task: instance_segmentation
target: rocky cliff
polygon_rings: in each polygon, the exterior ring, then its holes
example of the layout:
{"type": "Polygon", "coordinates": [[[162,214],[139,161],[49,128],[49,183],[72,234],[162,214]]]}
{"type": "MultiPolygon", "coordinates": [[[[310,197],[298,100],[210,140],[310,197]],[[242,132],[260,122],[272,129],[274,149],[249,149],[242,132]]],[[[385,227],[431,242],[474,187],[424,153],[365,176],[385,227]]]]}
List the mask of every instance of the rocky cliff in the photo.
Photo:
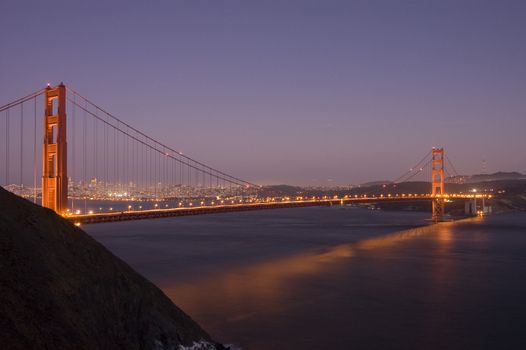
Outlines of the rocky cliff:
{"type": "Polygon", "coordinates": [[[81,230],[49,210],[35,205],[0,188],[0,349],[177,349],[225,349],[221,345],[213,342],[208,334],[187,315],[171,302],[158,288],[134,271],[126,264],[81,230]]]}

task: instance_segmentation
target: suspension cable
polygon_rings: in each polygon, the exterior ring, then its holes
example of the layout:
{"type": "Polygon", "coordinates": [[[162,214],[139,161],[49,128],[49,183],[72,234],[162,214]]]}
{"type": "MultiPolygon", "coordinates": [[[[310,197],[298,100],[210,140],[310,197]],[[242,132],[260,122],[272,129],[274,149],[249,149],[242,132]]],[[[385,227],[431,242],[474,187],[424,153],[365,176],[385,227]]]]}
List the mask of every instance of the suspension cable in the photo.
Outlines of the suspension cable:
{"type": "MultiPolygon", "coordinates": [[[[211,171],[217,172],[225,177],[235,180],[234,183],[239,181],[240,185],[247,185],[256,187],[260,187],[260,186],[241,179],[225,173],[211,167],[192,158],[185,155],[181,152],[174,149],[152,138],[124,122],[104,109],[94,103],[71,88],[67,87],[72,93],[77,95],[86,101],[95,108],[98,109],[120,123],[154,143],[164,147],[174,153],[193,162],[198,165],[207,169],[211,171]]],[[[195,165],[193,169],[198,169],[195,165]]]]}
{"type": "Polygon", "coordinates": [[[433,160],[430,160],[427,162],[414,173],[403,181],[406,182],[408,181],[417,175],[423,172],[426,168],[432,161],[433,160]]]}
{"type": "MultiPolygon", "coordinates": [[[[114,132],[117,131],[123,135],[131,138],[136,141],[141,143],[150,149],[159,153],[162,153],[162,151],[154,145],[151,145],[148,143],[139,139],[131,134],[120,129],[116,126],[104,120],[86,108],[80,105],[74,101],[68,98],[69,101],[88,114],[109,126],[113,128],[114,132]]],[[[195,165],[190,163],[190,161],[199,164],[199,163],[189,157],[185,157],[187,162],[186,165],[194,170],[204,172],[208,174],[212,172],[201,169],[195,165]]],[[[225,176],[229,178],[221,177],[222,180],[235,184],[239,186],[243,186],[248,183],[243,180],[235,181],[231,179],[236,179],[228,175],[225,176]]],[[[174,160],[180,162],[184,162],[171,154],[166,155],[174,160]]],[[[206,167],[219,173],[224,174],[219,171],[206,167]]],[[[156,142],[157,146],[162,144],[156,142]]],[[[117,176],[119,172],[117,168],[117,176]]],[[[260,186],[252,184],[254,186],[260,186]]],[[[171,150],[168,146],[167,148],[171,150]]]]}
{"type": "MultiPolygon", "coordinates": [[[[426,153],[426,154],[416,165],[411,168],[406,172],[393,181],[393,183],[398,183],[403,182],[408,180],[409,179],[404,179],[405,177],[410,175],[415,169],[418,169],[422,167],[420,165],[431,155],[431,151],[430,151],[426,153]]],[[[413,176],[409,177],[412,178],[413,176]]]]}
{"type": "Polygon", "coordinates": [[[450,157],[446,156],[446,160],[451,167],[455,176],[460,176],[460,175],[456,170],[453,164],[449,158],[450,157]]]}
{"type": "Polygon", "coordinates": [[[6,110],[30,100],[42,94],[45,90],[46,89],[40,89],[28,95],[13,101],[2,106],[0,106],[0,112],[6,110]]]}

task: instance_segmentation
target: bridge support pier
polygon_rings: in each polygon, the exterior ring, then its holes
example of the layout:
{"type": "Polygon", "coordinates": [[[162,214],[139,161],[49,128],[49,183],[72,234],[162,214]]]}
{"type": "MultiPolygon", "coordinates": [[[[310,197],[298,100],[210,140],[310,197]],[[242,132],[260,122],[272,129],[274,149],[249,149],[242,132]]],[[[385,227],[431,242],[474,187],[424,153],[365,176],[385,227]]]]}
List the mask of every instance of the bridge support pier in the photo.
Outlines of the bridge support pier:
{"type": "Polygon", "coordinates": [[[44,128],[42,175],[42,206],[49,208],[60,214],[65,214],[68,206],[67,199],[68,186],[67,167],[66,116],[66,89],[64,83],[54,88],[48,86],[45,91],[44,128]]]}
{"type": "Polygon", "coordinates": [[[476,198],[472,198],[472,199],[466,201],[465,204],[465,214],[470,216],[474,216],[477,215],[477,200],[476,198]]]}
{"type": "Polygon", "coordinates": [[[481,216],[489,214],[492,212],[492,207],[491,205],[487,206],[486,204],[485,197],[480,197],[481,201],[479,202],[477,201],[477,197],[475,197],[470,199],[465,202],[465,215],[472,216],[474,216],[481,215],[481,216]]]}

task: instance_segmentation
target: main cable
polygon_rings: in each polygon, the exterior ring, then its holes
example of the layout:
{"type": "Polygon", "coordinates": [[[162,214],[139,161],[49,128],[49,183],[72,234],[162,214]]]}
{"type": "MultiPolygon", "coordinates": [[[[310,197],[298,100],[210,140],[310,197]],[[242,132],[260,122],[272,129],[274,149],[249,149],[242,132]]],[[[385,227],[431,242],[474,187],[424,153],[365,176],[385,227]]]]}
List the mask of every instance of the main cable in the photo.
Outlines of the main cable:
{"type": "Polygon", "coordinates": [[[419,166],[431,155],[432,151],[430,151],[426,153],[426,154],[418,163],[409,170],[402,175],[397,178],[397,179],[392,182],[394,183],[398,183],[407,181],[411,178],[415,176],[415,175],[410,176],[409,178],[405,178],[407,175],[408,177],[416,168],[417,170],[424,167],[419,166]]]}
{"type": "MultiPolygon", "coordinates": [[[[177,154],[182,157],[199,165],[211,171],[217,172],[225,177],[230,178],[239,182],[243,185],[247,185],[257,187],[262,187],[255,184],[241,179],[225,173],[218,170],[185,155],[181,152],[174,149],[154,139],[135,128],[121,120],[107,111],[85,97],[73,89],[68,86],[67,89],[70,90],[73,94],[77,95],[83,99],[95,108],[101,111],[128,128],[141,135],[154,143],[164,147],[172,152],[177,154]]],[[[199,170],[196,166],[193,168],[199,170]]]]}
{"type": "MultiPolygon", "coordinates": [[[[163,153],[160,149],[144,141],[140,140],[136,137],[120,129],[116,126],[104,120],[86,108],[78,104],[72,100],[68,98],[68,100],[83,111],[88,114],[109,126],[113,128],[114,132],[117,131],[123,135],[129,137],[138,142],[141,143],[150,149],[159,153],[163,153]]],[[[231,184],[235,184],[239,186],[244,186],[247,182],[243,180],[236,181],[232,180],[234,178],[226,174],[226,178],[222,176],[217,176],[231,184]]],[[[187,159],[186,165],[197,171],[206,172],[204,173],[211,174],[211,172],[202,169],[189,162],[199,163],[188,157],[184,157],[187,159]]],[[[174,160],[178,162],[185,163],[183,160],[179,159],[169,153],[167,156],[174,160]]],[[[157,145],[163,145],[160,143],[156,142],[157,145]]],[[[221,172],[217,171],[217,172],[222,174],[221,172]]],[[[167,148],[171,150],[168,146],[167,148]]],[[[258,186],[257,184],[253,186],[258,186]]],[[[119,171],[119,169],[116,170],[119,171]]]]}
{"type": "Polygon", "coordinates": [[[45,90],[46,89],[40,89],[28,95],[13,101],[2,106],[0,106],[0,112],[6,110],[30,100],[42,94],[45,90]]]}

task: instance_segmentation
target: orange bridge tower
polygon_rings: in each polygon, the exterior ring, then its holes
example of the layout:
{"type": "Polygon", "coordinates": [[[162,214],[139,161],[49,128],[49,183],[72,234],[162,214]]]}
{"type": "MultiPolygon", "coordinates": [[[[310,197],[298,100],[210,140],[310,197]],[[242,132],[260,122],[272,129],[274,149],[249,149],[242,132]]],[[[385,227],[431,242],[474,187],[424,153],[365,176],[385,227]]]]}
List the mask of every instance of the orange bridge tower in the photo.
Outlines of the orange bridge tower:
{"type": "Polygon", "coordinates": [[[62,83],[58,86],[53,88],[48,86],[45,91],[44,133],[42,167],[42,206],[49,208],[60,214],[66,213],[68,205],[67,200],[68,183],[67,172],[66,109],[66,86],[62,83]]]}
{"type": "Polygon", "coordinates": [[[436,222],[438,221],[442,221],[444,217],[445,205],[445,198],[442,196],[445,194],[444,187],[444,148],[437,148],[433,147],[432,152],[432,198],[432,220],[436,222]]]}

